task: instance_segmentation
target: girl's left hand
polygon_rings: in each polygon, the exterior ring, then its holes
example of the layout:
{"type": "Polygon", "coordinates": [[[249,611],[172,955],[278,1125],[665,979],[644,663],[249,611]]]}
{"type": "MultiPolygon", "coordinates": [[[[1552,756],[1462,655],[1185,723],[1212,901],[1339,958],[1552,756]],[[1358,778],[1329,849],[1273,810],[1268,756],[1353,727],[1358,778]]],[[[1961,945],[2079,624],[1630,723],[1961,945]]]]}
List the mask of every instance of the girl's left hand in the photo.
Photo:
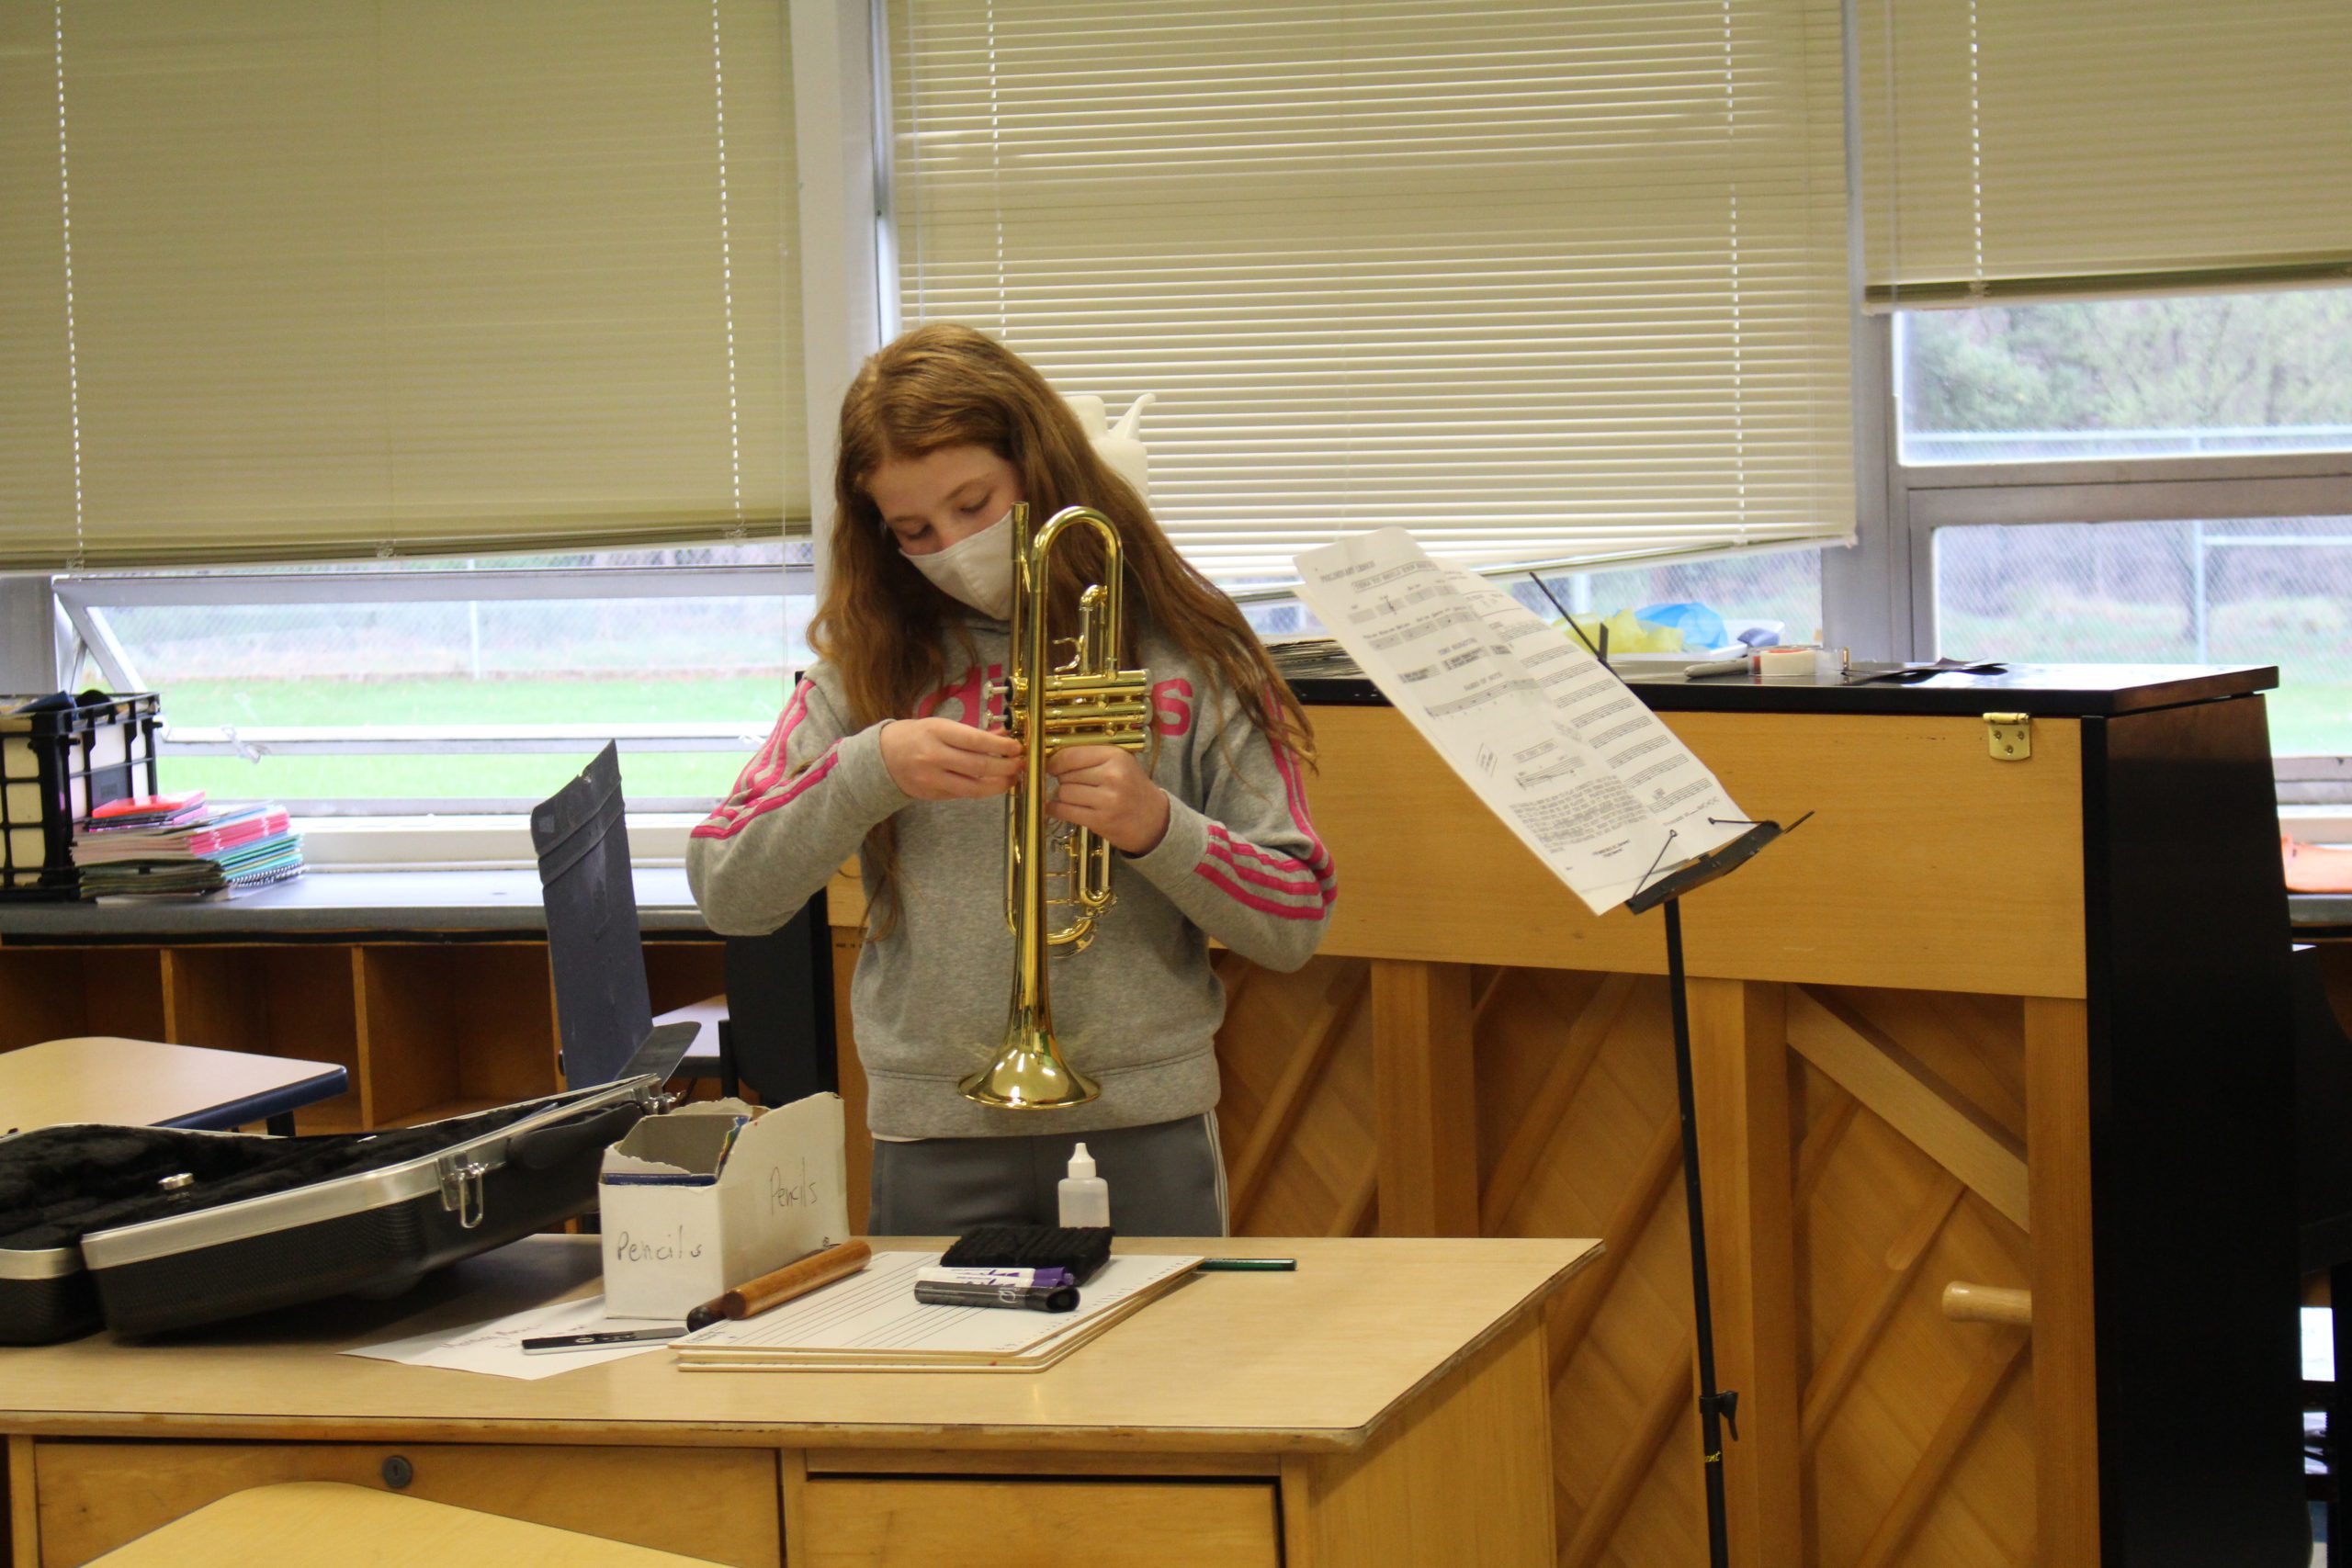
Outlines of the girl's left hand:
{"type": "Polygon", "coordinates": [[[1140,856],[1157,846],[1167,830],[1170,816],[1168,798],[1129,751],[1112,746],[1079,746],[1058,752],[1048,761],[1046,772],[1057,781],[1057,791],[1045,807],[1047,817],[1090,829],[1124,852],[1140,856]]]}

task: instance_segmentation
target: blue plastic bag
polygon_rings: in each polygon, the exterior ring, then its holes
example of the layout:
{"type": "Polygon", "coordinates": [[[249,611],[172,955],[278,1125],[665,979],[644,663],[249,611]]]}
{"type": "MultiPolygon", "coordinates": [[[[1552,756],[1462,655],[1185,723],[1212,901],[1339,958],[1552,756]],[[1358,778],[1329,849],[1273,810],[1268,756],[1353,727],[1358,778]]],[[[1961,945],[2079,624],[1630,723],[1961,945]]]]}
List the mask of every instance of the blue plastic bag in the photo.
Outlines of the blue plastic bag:
{"type": "Polygon", "coordinates": [[[1727,638],[1724,617],[1708,606],[1695,602],[1679,602],[1641,607],[1634,612],[1637,620],[1675,629],[1681,632],[1685,651],[1706,651],[1724,645],[1727,638]]]}

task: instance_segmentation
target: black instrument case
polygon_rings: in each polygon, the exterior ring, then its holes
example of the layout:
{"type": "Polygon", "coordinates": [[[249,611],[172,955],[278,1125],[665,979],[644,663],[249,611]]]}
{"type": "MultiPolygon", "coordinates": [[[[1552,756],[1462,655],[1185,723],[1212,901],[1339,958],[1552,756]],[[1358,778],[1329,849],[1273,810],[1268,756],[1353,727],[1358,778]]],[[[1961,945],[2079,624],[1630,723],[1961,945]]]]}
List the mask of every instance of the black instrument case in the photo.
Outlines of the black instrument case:
{"type": "Polygon", "coordinates": [[[594,1209],[603,1153],[645,1115],[665,1108],[664,1083],[695,1030],[689,1023],[655,1030],[621,1079],[416,1126],[368,1133],[291,1137],[100,1124],[55,1126],[0,1138],[0,1344],[28,1345],[71,1338],[104,1325],[128,1335],[185,1328],[345,1293],[390,1294],[444,1265],[559,1224],[594,1209]]]}

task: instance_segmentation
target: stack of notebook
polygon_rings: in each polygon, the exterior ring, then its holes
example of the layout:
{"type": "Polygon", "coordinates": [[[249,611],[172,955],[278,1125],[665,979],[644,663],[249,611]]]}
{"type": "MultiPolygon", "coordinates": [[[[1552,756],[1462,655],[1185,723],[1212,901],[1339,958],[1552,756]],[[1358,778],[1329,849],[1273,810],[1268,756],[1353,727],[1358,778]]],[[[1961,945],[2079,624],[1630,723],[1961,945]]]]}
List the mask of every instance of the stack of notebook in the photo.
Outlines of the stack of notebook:
{"type": "Polygon", "coordinates": [[[1293,634],[1266,638],[1266,648],[1272,663],[1286,680],[1326,679],[1365,679],[1363,670],[1333,637],[1313,634],[1293,634]]]}
{"type": "Polygon", "coordinates": [[[274,803],[244,803],[208,806],[200,793],[114,803],[74,834],[73,852],[85,897],[138,896],[232,897],[300,874],[303,868],[300,836],[291,831],[288,812],[274,803]]]}
{"type": "Polygon", "coordinates": [[[1202,1261],[1197,1256],[1117,1255],[1084,1282],[1075,1312],[1046,1313],[987,1306],[945,1306],[918,1303],[912,1294],[918,1270],[940,1263],[936,1252],[876,1253],[866,1269],[754,1317],[720,1323],[673,1342],[680,1365],[691,1371],[1023,1371],[1049,1367],[1173,1286],[1202,1261]]]}

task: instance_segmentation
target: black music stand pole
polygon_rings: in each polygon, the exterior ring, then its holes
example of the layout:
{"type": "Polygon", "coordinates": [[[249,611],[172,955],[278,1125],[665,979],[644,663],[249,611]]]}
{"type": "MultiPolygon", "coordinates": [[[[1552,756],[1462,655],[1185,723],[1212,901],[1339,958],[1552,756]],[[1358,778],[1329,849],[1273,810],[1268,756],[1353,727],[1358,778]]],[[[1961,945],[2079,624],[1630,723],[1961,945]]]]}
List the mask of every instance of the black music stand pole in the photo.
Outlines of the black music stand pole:
{"type": "Polygon", "coordinates": [[[1736,1441],[1737,1391],[1718,1390],[1716,1380],[1686,979],[1679,905],[1679,897],[1728,874],[1784,832],[1777,822],[1761,821],[1730,842],[1679,865],[1626,899],[1626,908],[1635,915],[1663,906],[1692,1278],[1694,1333],[1699,1379],[1699,1407],[1712,1568],[1729,1568],[1726,1504],[1722,1458],[1725,1427],[1736,1441]]]}

